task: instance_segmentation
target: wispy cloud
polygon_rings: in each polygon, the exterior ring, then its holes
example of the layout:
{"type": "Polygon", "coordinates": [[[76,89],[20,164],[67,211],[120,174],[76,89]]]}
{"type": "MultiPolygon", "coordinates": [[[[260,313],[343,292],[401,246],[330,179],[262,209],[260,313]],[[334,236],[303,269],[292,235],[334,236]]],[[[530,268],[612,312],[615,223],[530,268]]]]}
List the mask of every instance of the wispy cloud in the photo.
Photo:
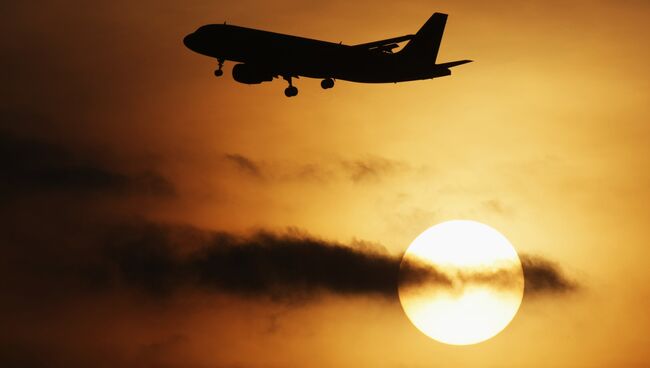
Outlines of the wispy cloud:
{"type": "Polygon", "coordinates": [[[351,180],[356,183],[367,181],[377,181],[387,176],[395,174],[408,168],[408,165],[402,162],[379,157],[372,157],[370,158],[340,161],[343,169],[344,169],[351,180]]]}
{"type": "Polygon", "coordinates": [[[247,157],[240,154],[225,154],[225,158],[230,162],[239,170],[243,173],[259,179],[263,177],[263,173],[260,164],[247,157]]]}
{"type": "Polygon", "coordinates": [[[351,159],[334,159],[299,163],[295,162],[263,162],[238,153],[228,153],[223,156],[243,174],[256,179],[265,179],[279,181],[320,181],[347,180],[357,183],[365,183],[378,182],[386,178],[408,171],[410,167],[407,163],[376,156],[351,159]]]}

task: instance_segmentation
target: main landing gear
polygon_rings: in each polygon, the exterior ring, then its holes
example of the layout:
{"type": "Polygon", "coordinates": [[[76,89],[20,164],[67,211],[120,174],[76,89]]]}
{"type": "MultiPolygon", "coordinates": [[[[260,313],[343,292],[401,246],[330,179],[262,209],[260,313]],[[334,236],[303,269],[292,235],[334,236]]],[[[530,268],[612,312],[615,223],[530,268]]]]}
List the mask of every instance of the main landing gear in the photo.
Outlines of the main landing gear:
{"type": "Polygon", "coordinates": [[[330,78],[328,78],[321,81],[321,87],[324,89],[329,89],[334,87],[334,79],[330,78]]]}
{"type": "Polygon", "coordinates": [[[289,85],[284,91],[286,97],[292,97],[297,95],[298,93],[298,89],[294,86],[292,84],[292,77],[290,76],[283,76],[283,77],[289,84],[289,85]]]}
{"type": "Polygon", "coordinates": [[[217,77],[219,77],[223,75],[223,70],[222,70],[224,62],[224,60],[223,58],[219,58],[217,59],[218,63],[218,69],[214,71],[214,75],[217,77]]]}

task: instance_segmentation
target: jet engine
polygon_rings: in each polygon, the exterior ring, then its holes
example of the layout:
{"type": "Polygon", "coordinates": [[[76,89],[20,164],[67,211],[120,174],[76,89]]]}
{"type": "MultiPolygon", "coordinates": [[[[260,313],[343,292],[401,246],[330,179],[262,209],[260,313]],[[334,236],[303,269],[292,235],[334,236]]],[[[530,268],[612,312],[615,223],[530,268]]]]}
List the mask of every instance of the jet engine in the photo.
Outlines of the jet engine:
{"type": "Polygon", "coordinates": [[[258,69],[252,66],[245,64],[239,64],[235,65],[232,70],[232,75],[235,81],[245,84],[259,84],[266,81],[272,81],[274,76],[269,72],[264,70],[258,69]]]}

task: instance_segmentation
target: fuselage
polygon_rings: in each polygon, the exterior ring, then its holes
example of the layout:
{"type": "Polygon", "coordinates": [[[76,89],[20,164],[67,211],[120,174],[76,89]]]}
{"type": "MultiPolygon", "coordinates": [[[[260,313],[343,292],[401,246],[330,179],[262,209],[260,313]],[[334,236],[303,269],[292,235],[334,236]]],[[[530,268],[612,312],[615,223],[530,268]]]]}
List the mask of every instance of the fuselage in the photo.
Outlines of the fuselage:
{"type": "Polygon", "coordinates": [[[418,59],[399,52],[393,53],[347,45],[265,31],[225,24],[214,24],[200,27],[197,31],[185,37],[184,42],[187,47],[196,52],[208,56],[247,64],[278,76],[302,76],[314,78],[331,78],[363,83],[381,83],[398,82],[433,78],[452,74],[448,68],[436,66],[435,61],[418,59]]]}

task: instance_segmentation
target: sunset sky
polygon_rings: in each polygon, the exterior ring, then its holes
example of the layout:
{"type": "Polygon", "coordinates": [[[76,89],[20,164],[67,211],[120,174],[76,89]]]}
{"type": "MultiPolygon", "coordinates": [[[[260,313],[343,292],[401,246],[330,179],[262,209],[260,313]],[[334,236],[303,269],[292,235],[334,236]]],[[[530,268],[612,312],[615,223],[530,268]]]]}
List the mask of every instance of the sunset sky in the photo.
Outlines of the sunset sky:
{"type": "Polygon", "coordinates": [[[650,3],[644,0],[548,1],[261,1],[98,1],[9,2],[1,5],[2,87],[0,91],[0,367],[170,367],[268,368],[293,367],[641,367],[650,366],[650,70],[650,3]],[[472,346],[449,346],[430,339],[410,324],[393,292],[393,266],[416,236],[432,225],[454,218],[485,222],[505,235],[523,258],[558,279],[549,284],[528,284],[521,307],[511,324],[491,340],[472,346]],[[438,61],[470,59],[475,62],[455,68],[451,77],[397,84],[369,85],[338,81],[332,90],[322,90],[317,79],[295,79],[300,95],[286,99],[282,79],[252,87],[232,81],[230,61],[221,79],[213,77],[216,61],[186,49],[182,37],[207,23],[227,23],[348,44],[355,44],[415,33],[434,11],[449,14],[438,61]],[[232,247],[248,249],[267,266],[256,275],[226,262],[240,255],[232,247]],[[287,275],[278,270],[304,247],[315,250],[296,260],[325,274],[287,275]],[[220,261],[227,265],[218,273],[212,266],[220,261]]]}

